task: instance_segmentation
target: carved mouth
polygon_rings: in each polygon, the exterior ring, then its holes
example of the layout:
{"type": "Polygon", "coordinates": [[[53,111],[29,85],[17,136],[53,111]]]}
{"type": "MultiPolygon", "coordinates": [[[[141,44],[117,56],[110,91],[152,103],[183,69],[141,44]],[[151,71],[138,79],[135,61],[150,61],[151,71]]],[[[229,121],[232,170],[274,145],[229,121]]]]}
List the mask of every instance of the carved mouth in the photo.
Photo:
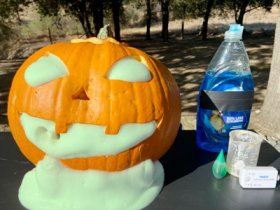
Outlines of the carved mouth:
{"type": "Polygon", "coordinates": [[[115,155],[131,148],[150,137],[155,131],[157,127],[156,121],[152,121],[145,123],[128,123],[121,126],[118,134],[114,135],[109,135],[105,134],[106,126],[87,124],[74,123],[69,126],[67,132],[57,135],[55,131],[55,121],[47,120],[31,116],[25,113],[21,113],[20,120],[26,135],[29,140],[40,149],[50,156],[62,159],[77,158],[81,158],[93,156],[98,156],[115,155]]]}

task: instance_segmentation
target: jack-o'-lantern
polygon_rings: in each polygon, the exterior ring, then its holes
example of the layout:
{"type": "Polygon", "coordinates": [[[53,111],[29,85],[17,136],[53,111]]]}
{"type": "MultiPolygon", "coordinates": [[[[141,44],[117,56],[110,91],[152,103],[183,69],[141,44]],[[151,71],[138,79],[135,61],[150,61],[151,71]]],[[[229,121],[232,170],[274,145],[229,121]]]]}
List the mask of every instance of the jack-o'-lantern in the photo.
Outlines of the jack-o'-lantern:
{"type": "Polygon", "coordinates": [[[92,169],[108,171],[119,171],[133,166],[147,159],[158,160],[169,148],[172,144],[178,131],[180,120],[180,97],[176,82],[166,67],[157,60],[137,49],[116,41],[112,38],[107,38],[103,40],[96,38],[81,40],[74,40],[68,43],[59,43],[47,46],[37,51],[26,60],[16,73],[10,91],[8,106],[8,116],[10,128],[14,138],[21,151],[32,163],[36,164],[46,155],[59,159],[67,167],[80,170],[92,169]]]}

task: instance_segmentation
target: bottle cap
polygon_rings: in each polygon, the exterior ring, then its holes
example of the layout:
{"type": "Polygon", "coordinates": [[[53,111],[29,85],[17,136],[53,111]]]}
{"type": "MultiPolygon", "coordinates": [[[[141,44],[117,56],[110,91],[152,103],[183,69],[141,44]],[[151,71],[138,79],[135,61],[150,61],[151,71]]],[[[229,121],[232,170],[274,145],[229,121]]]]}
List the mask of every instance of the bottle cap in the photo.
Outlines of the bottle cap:
{"type": "Polygon", "coordinates": [[[242,26],[239,24],[230,24],[230,26],[229,30],[225,32],[225,36],[224,39],[235,39],[240,40],[242,39],[243,29],[244,31],[244,26],[242,26]]]}

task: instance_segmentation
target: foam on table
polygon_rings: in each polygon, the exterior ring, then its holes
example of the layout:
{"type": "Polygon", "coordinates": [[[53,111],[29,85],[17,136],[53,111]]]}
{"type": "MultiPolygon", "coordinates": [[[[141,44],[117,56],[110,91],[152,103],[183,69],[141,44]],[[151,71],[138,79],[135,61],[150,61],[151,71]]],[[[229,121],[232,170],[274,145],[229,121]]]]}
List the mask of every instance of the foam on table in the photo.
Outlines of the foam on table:
{"type": "Polygon", "coordinates": [[[164,173],[163,168],[159,161],[154,162],[149,159],[131,168],[118,172],[108,172],[93,170],[79,171],[68,168],[64,166],[56,159],[46,156],[43,160],[38,163],[36,167],[25,175],[19,190],[19,198],[21,203],[27,208],[33,210],[122,210],[134,210],[143,208],[153,201],[160,191],[163,185],[164,177],[164,173]]]}

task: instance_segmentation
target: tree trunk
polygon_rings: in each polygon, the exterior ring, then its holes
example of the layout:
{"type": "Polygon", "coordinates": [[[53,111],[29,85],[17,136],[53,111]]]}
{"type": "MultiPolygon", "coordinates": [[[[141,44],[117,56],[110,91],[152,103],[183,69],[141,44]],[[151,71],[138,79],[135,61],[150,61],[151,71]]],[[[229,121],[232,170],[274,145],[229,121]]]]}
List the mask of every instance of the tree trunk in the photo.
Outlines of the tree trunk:
{"type": "Polygon", "coordinates": [[[95,35],[97,35],[99,31],[104,25],[103,18],[104,18],[103,11],[103,0],[94,0],[93,5],[93,9],[92,7],[93,13],[93,19],[95,31],[95,35]]]}
{"type": "Polygon", "coordinates": [[[19,8],[16,8],[16,13],[18,24],[21,25],[22,21],[21,20],[19,8]]]}
{"type": "Polygon", "coordinates": [[[184,20],[182,20],[181,25],[181,32],[182,40],[184,40],[184,20]]]}
{"type": "Polygon", "coordinates": [[[161,0],[161,5],[162,21],[162,34],[161,34],[163,39],[166,41],[168,41],[168,31],[169,15],[169,0],[161,0]]]}
{"type": "Polygon", "coordinates": [[[187,7],[185,6],[182,7],[183,13],[181,24],[181,35],[183,41],[184,39],[184,22],[186,17],[185,13],[186,15],[186,11],[187,7]]]}
{"type": "Polygon", "coordinates": [[[243,0],[242,3],[241,8],[240,6],[240,10],[237,20],[236,18],[236,23],[242,25],[243,25],[243,21],[245,13],[246,13],[246,9],[249,3],[249,0],[243,0]]]}
{"type": "Polygon", "coordinates": [[[211,13],[212,7],[214,3],[214,0],[208,0],[207,3],[207,7],[204,15],[201,31],[202,40],[206,40],[207,39],[208,25],[208,21],[211,13]]]}
{"type": "Polygon", "coordinates": [[[264,101],[260,114],[256,117],[255,124],[252,126],[255,127],[256,125],[256,130],[265,135],[275,137],[279,139],[280,137],[280,12],[277,21],[275,34],[274,47],[273,52],[272,61],[266,95],[264,101]]]}
{"type": "Polygon", "coordinates": [[[52,33],[51,35],[51,30],[48,26],[48,33],[49,39],[51,44],[53,44],[52,33]]]}
{"type": "Polygon", "coordinates": [[[80,16],[79,14],[78,19],[80,22],[85,33],[86,37],[91,37],[93,34],[92,33],[88,28],[85,23],[85,20],[83,16],[81,14],[80,16]]]}
{"type": "Polygon", "coordinates": [[[91,23],[90,23],[88,14],[85,14],[84,18],[85,22],[85,24],[88,36],[86,37],[90,37],[94,35],[93,31],[92,33],[91,23]]]}
{"type": "Polygon", "coordinates": [[[120,36],[120,13],[121,1],[123,0],[112,0],[112,9],[113,17],[114,27],[115,39],[119,41],[120,41],[121,37],[120,36]]]}
{"type": "Polygon", "coordinates": [[[150,40],[151,39],[150,35],[151,19],[152,15],[151,10],[151,4],[150,0],[146,0],[146,10],[147,8],[146,15],[146,40],[150,40]]]}
{"type": "Polygon", "coordinates": [[[239,10],[236,2],[234,1],[232,2],[233,6],[234,14],[235,22],[237,22],[238,16],[238,12],[239,10]]]}

